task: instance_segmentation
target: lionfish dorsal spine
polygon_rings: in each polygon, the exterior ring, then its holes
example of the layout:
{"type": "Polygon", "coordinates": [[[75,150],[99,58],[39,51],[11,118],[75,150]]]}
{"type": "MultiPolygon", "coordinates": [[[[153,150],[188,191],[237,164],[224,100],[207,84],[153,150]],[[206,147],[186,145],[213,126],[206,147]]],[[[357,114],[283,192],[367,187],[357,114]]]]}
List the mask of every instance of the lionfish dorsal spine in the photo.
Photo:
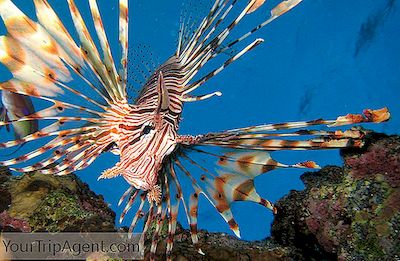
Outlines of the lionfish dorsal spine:
{"type": "Polygon", "coordinates": [[[260,24],[247,33],[237,39],[225,44],[225,42],[231,32],[242,19],[246,16],[260,8],[264,3],[264,1],[256,0],[250,0],[235,19],[225,27],[219,28],[227,18],[230,13],[239,2],[235,0],[233,1],[215,1],[208,15],[202,21],[197,29],[192,35],[189,41],[184,46],[183,39],[183,30],[182,28],[178,43],[178,50],[177,52],[187,73],[183,95],[184,95],[184,101],[197,101],[214,96],[216,93],[201,96],[194,99],[186,99],[187,95],[192,92],[222,71],[228,66],[264,41],[261,39],[256,39],[223,63],[220,67],[212,71],[195,82],[190,83],[195,76],[208,62],[216,57],[221,53],[225,53],[234,46],[248,37],[274,20],[299,4],[302,0],[288,0],[282,2],[272,9],[269,19],[260,24]],[[218,34],[217,29],[221,30],[218,34]]]}
{"type": "Polygon", "coordinates": [[[165,82],[162,71],[160,71],[157,80],[157,85],[158,103],[156,112],[159,113],[162,111],[168,110],[170,104],[169,93],[168,95],[168,90],[166,87],[165,82]]]}

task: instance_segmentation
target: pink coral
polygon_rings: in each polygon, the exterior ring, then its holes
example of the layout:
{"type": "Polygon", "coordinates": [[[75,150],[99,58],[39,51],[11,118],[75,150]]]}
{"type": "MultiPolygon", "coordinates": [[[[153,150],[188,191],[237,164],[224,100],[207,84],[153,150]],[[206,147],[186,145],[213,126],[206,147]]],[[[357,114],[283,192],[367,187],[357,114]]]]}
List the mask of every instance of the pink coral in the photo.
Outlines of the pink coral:
{"type": "Polygon", "coordinates": [[[9,227],[18,230],[22,232],[31,232],[31,228],[26,220],[14,218],[10,216],[9,215],[6,211],[4,211],[0,213],[0,226],[4,227],[2,228],[9,227]]]}
{"type": "Polygon", "coordinates": [[[382,174],[390,185],[393,187],[400,187],[400,155],[399,150],[400,150],[394,141],[386,139],[386,140],[378,142],[370,146],[365,153],[359,155],[345,156],[345,162],[346,166],[351,169],[350,174],[354,177],[358,179],[363,178],[373,177],[377,174],[382,174]]]}
{"type": "Polygon", "coordinates": [[[349,225],[342,221],[344,212],[342,199],[334,200],[332,199],[331,195],[327,195],[329,199],[317,199],[312,197],[308,199],[308,209],[311,215],[304,220],[306,224],[311,233],[315,235],[319,243],[326,251],[331,253],[336,251],[337,248],[340,244],[340,238],[345,234],[349,234],[349,225]]]}

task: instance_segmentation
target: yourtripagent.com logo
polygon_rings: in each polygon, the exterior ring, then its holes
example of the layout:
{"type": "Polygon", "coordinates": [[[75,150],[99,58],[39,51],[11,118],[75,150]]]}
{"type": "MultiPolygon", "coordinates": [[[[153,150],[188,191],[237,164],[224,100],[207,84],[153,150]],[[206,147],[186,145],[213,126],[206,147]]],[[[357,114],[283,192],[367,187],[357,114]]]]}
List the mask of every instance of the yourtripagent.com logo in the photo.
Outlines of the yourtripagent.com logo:
{"type": "Polygon", "coordinates": [[[20,260],[27,259],[96,259],[140,259],[144,259],[144,247],[142,234],[116,233],[58,233],[54,234],[48,233],[1,233],[1,240],[0,247],[6,259],[20,260]]]}

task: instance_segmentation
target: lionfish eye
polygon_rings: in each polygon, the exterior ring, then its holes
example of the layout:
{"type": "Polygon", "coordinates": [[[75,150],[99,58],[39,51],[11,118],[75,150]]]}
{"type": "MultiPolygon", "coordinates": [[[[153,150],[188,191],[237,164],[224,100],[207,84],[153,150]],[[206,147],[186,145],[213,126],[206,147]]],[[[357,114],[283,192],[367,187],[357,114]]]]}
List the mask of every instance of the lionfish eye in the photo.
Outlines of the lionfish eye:
{"type": "Polygon", "coordinates": [[[146,125],[148,126],[145,126],[142,132],[142,134],[149,134],[151,131],[152,129],[153,131],[154,127],[150,125],[146,125]]]}

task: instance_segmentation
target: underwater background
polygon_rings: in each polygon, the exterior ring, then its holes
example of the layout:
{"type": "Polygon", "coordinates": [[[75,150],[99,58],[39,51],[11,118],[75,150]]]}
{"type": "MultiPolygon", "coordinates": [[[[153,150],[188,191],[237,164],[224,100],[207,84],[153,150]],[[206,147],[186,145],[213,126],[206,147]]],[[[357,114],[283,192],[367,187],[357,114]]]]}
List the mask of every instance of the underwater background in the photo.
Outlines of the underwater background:
{"type": "MultiPolygon", "coordinates": [[[[202,94],[220,90],[224,96],[185,105],[180,134],[198,134],[258,124],[317,119],[321,117],[329,120],[348,113],[359,113],[366,108],[376,109],[387,106],[393,115],[389,122],[376,125],[364,125],[369,129],[390,134],[399,134],[400,118],[400,36],[399,32],[400,16],[400,3],[395,0],[304,0],[300,5],[253,36],[263,38],[265,42],[225,70],[197,91],[202,94]]],[[[195,19],[201,19],[206,14],[211,1],[207,0],[192,6],[191,1],[161,0],[130,0],[130,51],[136,59],[147,59],[156,65],[163,62],[175,51],[182,10],[195,19]]],[[[118,200],[128,185],[121,177],[110,180],[97,181],[97,177],[104,170],[114,165],[118,159],[110,153],[103,155],[88,168],[76,174],[88,184],[93,191],[104,196],[118,217],[123,208],[117,206],[118,200]]],[[[269,236],[273,213],[258,205],[249,203],[235,203],[232,210],[241,229],[242,239],[257,240],[269,236]]],[[[273,171],[256,179],[257,190],[264,197],[274,202],[293,189],[301,190],[304,186],[298,177],[305,171],[288,169],[273,171]]],[[[280,162],[291,163],[307,160],[314,160],[322,166],[341,163],[338,150],[326,151],[279,152],[274,155],[280,162]]],[[[203,198],[200,202],[199,213],[199,228],[232,234],[225,222],[209,203],[203,198]]],[[[118,49],[118,12],[117,1],[98,0],[111,46],[118,49]]],[[[234,36],[239,36],[268,18],[268,11],[280,1],[267,1],[265,6],[251,15],[235,30],[234,36]]],[[[72,25],[66,2],[58,0],[49,1],[72,32],[72,25]]],[[[13,1],[30,16],[34,17],[33,2],[26,0],[13,1]]],[[[87,20],[91,18],[86,0],[75,0],[87,20]]],[[[1,65],[0,72],[2,82],[10,77],[7,70],[1,65]]],[[[183,211],[180,211],[180,222],[186,227],[183,211]]],[[[131,212],[122,225],[129,225],[132,216],[131,212]]],[[[0,33],[5,34],[4,25],[0,24],[0,33]]]]}

